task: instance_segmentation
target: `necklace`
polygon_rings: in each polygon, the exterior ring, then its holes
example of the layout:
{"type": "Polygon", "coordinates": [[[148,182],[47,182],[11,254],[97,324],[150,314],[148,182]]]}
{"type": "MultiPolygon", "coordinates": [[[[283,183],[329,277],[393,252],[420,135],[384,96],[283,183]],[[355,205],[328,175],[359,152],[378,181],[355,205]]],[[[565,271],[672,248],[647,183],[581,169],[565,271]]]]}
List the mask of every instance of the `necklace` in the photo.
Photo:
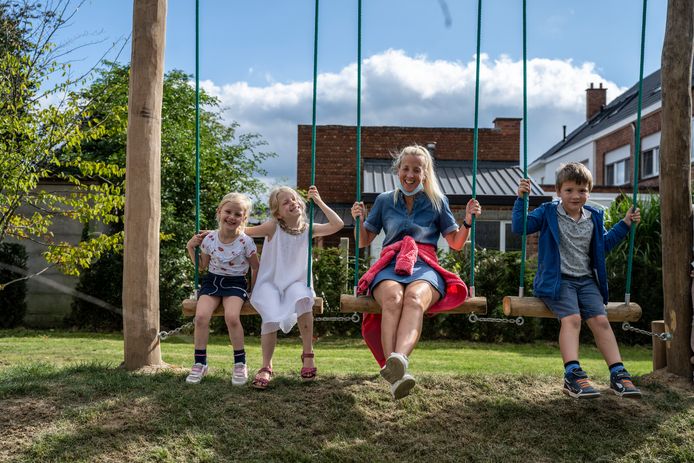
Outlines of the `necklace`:
{"type": "Polygon", "coordinates": [[[301,235],[306,229],[308,225],[305,222],[301,224],[301,226],[294,228],[289,227],[284,220],[278,219],[278,223],[279,223],[281,229],[287,234],[296,236],[297,235],[301,235]]]}

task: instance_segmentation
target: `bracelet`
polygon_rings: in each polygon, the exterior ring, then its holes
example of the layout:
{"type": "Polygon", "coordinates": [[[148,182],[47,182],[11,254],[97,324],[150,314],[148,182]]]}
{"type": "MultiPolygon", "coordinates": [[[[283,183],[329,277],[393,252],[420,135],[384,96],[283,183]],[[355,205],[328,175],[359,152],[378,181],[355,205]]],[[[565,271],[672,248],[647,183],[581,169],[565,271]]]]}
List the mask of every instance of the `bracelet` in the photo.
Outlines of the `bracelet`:
{"type": "Polygon", "coordinates": [[[462,222],[463,226],[467,229],[469,229],[473,226],[471,224],[467,223],[465,219],[464,218],[462,222]]]}

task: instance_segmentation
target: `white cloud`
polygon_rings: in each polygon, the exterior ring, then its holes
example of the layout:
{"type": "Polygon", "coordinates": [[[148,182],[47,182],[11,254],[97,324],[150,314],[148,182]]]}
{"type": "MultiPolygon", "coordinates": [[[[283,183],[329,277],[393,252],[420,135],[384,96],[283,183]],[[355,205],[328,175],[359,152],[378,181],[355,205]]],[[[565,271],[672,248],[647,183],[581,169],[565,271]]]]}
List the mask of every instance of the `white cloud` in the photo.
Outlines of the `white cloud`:
{"type": "MultiPolygon", "coordinates": [[[[362,65],[362,125],[472,127],[474,119],[475,58],[466,63],[440,60],[430,60],[425,56],[410,56],[400,50],[388,50],[365,59],[362,65]]],[[[268,150],[277,152],[279,157],[266,164],[270,177],[295,181],[296,163],[297,124],[311,124],[312,82],[269,82],[264,86],[251,86],[246,82],[237,82],[220,85],[210,81],[203,81],[201,87],[221,99],[227,120],[240,122],[242,132],[260,132],[269,143],[268,150]]],[[[608,90],[608,98],[614,98],[626,90],[607,80],[597,72],[593,63],[576,64],[571,61],[536,58],[527,62],[528,134],[529,157],[531,161],[561,139],[562,125],[566,124],[569,131],[581,124],[585,116],[585,89],[592,83],[602,83],[608,90]]],[[[481,127],[490,127],[495,117],[522,117],[522,63],[503,55],[493,59],[483,53],[480,70],[479,122],[481,127]]],[[[317,107],[317,123],[354,125],[356,121],[356,63],[351,63],[336,73],[323,73],[318,76],[317,107]]]]}

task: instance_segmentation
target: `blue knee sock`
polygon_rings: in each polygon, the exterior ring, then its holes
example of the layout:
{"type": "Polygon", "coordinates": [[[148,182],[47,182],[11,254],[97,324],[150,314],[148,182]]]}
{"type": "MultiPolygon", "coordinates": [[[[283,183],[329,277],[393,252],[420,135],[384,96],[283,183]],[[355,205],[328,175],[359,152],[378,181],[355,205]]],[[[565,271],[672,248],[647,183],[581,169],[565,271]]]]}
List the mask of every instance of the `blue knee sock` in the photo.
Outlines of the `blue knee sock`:
{"type": "Polygon", "coordinates": [[[620,371],[625,370],[625,368],[622,362],[618,362],[613,364],[608,367],[611,375],[612,374],[613,374],[620,371]]]}
{"type": "Polygon", "coordinates": [[[206,349],[195,349],[194,352],[194,363],[200,363],[207,366],[207,362],[206,349]]]}
{"type": "Polygon", "coordinates": [[[576,360],[572,361],[569,361],[564,364],[565,370],[565,374],[568,374],[574,371],[574,370],[581,369],[580,363],[576,360]]]}
{"type": "Polygon", "coordinates": [[[234,363],[241,363],[245,364],[246,362],[246,354],[245,349],[241,349],[239,350],[235,350],[233,351],[234,355],[234,363]]]}

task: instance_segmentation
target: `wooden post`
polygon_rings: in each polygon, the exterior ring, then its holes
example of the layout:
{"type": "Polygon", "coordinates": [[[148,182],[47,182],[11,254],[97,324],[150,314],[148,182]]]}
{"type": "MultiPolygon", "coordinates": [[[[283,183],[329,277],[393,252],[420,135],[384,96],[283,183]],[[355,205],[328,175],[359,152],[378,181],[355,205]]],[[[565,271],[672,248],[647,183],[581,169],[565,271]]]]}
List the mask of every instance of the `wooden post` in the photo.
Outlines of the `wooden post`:
{"type": "MultiPolygon", "coordinates": [[[[659,338],[655,337],[652,337],[652,346],[653,368],[654,371],[667,367],[666,347],[666,343],[659,338]]],[[[651,322],[651,331],[656,334],[661,334],[665,332],[665,324],[664,320],[655,320],[651,322]]]]}
{"type": "Polygon", "coordinates": [[[691,94],[692,60],[694,52],[694,3],[690,0],[669,0],[668,4],[666,28],[661,61],[662,111],[661,118],[660,173],[662,259],[665,327],[673,336],[673,340],[667,344],[667,372],[692,379],[692,372],[690,339],[691,331],[692,311],[689,280],[693,235],[691,198],[691,136],[692,102],[691,94]]]}
{"type": "Polygon", "coordinates": [[[349,238],[345,237],[341,237],[339,247],[341,259],[343,264],[342,267],[343,279],[342,294],[347,294],[348,289],[349,271],[349,238]]]}
{"type": "Polygon", "coordinates": [[[161,117],[167,0],[134,0],[131,64],[129,96],[126,169],[126,187],[123,292],[123,319],[125,366],[129,371],[146,366],[156,366],[162,363],[158,336],[159,326],[159,260],[161,117]]]}

